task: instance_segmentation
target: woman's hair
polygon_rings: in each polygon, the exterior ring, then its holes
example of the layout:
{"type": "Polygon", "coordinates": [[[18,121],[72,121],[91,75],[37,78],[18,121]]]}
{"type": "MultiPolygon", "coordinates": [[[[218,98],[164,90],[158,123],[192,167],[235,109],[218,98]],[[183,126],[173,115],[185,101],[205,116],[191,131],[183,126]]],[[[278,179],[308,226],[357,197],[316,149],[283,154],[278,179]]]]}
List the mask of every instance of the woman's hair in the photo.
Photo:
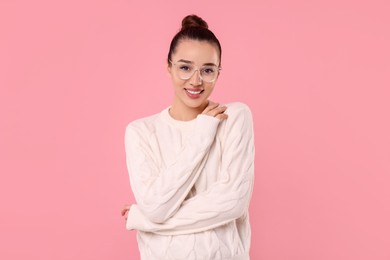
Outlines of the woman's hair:
{"type": "Polygon", "coordinates": [[[221,52],[222,54],[221,46],[218,40],[214,34],[208,28],[208,24],[201,18],[195,15],[189,15],[184,17],[182,21],[182,25],[181,29],[174,37],[171,42],[169,51],[168,56],[168,64],[170,65],[172,55],[175,51],[178,44],[183,40],[192,40],[205,41],[215,45],[219,52],[219,60],[221,64],[221,52]]]}

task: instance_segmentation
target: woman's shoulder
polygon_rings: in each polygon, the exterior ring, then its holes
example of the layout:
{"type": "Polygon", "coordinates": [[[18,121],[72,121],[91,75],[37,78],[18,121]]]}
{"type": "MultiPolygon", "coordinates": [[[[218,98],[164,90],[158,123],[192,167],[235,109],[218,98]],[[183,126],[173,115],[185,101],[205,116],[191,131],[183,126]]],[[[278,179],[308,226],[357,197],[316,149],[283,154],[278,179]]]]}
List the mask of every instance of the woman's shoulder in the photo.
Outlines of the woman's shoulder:
{"type": "Polygon", "coordinates": [[[126,125],[126,132],[130,131],[130,129],[141,134],[146,134],[154,131],[156,127],[156,124],[159,119],[160,112],[155,114],[136,119],[130,122],[126,125]]]}
{"type": "Polygon", "coordinates": [[[228,140],[228,139],[232,140],[231,138],[236,139],[234,138],[240,137],[240,138],[244,135],[248,137],[253,136],[253,118],[252,113],[250,107],[246,104],[242,102],[231,102],[224,105],[228,107],[225,112],[228,116],[227,120],[223,120],[223,127],[221,127],[221,132],[222,140],[228,140]]]}
{"type": "Polygon", "coordinates": [[[224,105],[227,107],[226,112],[229,116],[229,117],[233,116],[238,116],[241,114],[246,114],[252,117],[252,113],[250,107],[246,104],[242,102],[231,102],[224,105]]]}

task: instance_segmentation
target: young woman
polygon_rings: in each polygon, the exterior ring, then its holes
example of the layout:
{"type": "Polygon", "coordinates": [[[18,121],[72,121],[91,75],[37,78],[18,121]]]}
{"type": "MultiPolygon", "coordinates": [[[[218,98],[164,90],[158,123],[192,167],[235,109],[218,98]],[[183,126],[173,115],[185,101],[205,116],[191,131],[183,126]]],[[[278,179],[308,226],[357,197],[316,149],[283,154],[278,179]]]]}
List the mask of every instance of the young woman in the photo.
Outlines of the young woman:
{"type": "Polygon", "coordinates": [[[137,204],[126,205],[121,214],[126,217],[126,229],[137,230],[137,238],[141,259],[151,260],[194,259],[204,260],[225,259],[249,259],[250,239],[251,235],[248,212],[248,208],[253,189],[254,171],[254,146],[252,116],[249,108],[245,104],[237,102],[223,105],[209,100],[221,70],[221,47],[219,41],[209,29],[207,23],[198,16],[190,15],[183,19],[181,29],[172,40],[168,55],[167,66],[174,90],[173,103],[161,112],[132,122],[127,125],[125,135],[126,160],[129,173],[131,187],[137,204]]]}

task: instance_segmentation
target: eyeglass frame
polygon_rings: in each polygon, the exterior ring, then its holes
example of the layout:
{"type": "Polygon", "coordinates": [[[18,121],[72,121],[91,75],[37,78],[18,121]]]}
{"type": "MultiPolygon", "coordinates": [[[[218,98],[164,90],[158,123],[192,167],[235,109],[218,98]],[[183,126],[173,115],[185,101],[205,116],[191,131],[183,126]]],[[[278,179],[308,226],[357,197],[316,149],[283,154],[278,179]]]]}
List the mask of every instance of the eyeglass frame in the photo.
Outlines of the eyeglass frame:
{"type": "MultiPolygon", "coordinates": [[[[215,82],[218,77],[219,76],[217,75],[214,80],[210,81],[205,81],[202,77],[200,68],[197,67],[199,66],[192,65],[197,69],[195,69],[190,77],[186,79],[184,79],[179,76],[180,79],[185,80],[190,80],[188,79],[192,78],[196,71],[199,71],[199,77],[203,83],[204,80],[204,82],[211,83],[215,82]]],[[[216,66],[218,71],[218,73],[219,75],[219,73],[222,69],[222,67],[221,66],[213,65],[211,66],[216,66]]],[[[177,68],[176,65],[177,67],[177,62],[173,62],[172,60],[168,60],[169,62],[177,68]]]]}

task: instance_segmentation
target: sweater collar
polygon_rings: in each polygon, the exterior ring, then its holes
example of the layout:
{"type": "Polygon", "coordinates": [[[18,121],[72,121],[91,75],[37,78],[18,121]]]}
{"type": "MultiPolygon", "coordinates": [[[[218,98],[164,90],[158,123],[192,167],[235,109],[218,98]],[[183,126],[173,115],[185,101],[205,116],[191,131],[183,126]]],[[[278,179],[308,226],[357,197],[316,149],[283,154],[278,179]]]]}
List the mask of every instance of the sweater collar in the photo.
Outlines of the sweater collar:
{"type": "Polygon", "coordinates": [[[175,119],[170,115],[169,110],[172,107],[170,106],[166,108],[160,113],[161,118],[163,121],[168,123],[172,126],[176,128],[178,128],[185,131],[193,129],[194,126],[196,121],[196,118],[188,121],[184,121],[175,119]]]}

